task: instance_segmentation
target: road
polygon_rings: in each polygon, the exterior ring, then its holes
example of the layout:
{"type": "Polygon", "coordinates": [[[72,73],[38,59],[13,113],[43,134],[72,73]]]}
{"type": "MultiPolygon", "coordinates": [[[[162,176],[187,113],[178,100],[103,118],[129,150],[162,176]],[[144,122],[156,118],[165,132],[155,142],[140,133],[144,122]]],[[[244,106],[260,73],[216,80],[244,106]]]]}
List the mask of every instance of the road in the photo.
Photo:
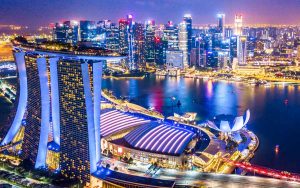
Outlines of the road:
{"type": "Polygon", "coordinates": [[[174,169],[160,169],[155,175],[151,176],[146,174],[146,172],[150,165],[148,164],[144,164],[139,162],[135,165],[130,165],[117,160],[111,159],[103,156],[103,163],[109,163],[112,169],[117,166],[119,172],[139,176],[150,177],[159,179],[168,180],[174,180],[176,183],[176,185],[203,185],[207,187],[220,188],[245,188],[246,185],[249,188],[293,188],[300,187],[300,183],[293,182],[269,178],[265,178],[253,176],[230,175],[228,174],[203,173],[195,171],[181,171],[174,169]]]}

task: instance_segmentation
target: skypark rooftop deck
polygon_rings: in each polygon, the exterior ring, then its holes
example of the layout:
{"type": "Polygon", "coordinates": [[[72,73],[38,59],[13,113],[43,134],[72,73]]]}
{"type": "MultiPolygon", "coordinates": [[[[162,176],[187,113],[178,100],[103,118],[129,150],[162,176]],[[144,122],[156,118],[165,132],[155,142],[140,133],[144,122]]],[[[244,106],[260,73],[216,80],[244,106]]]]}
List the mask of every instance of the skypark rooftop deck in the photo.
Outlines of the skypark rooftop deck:
{"type": "Polygon", "coordinates": [[[29,51],[35,51],[56,53],[60,53],[72,55],[76,55],[95,56],[116,57],[119,57],[126,56],[112,51],[102,48],[94,47],[89,47],[81,45],[73,45],[67,44],[51,41],[47,41],[40,43],[34,43],[28,42],[25,38],[21,37],[16,37],[12,42],[13,46],[19,48],[25,49],[29,51]]]}

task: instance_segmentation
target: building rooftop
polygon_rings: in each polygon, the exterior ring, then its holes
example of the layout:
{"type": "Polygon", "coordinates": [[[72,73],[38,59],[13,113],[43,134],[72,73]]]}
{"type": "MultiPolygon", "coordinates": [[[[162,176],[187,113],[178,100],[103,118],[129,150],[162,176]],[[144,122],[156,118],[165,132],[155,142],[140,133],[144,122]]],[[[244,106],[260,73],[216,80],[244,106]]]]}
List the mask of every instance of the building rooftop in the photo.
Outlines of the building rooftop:
{"type": "Polygon", "coordinates": [[[16,37],[12,42],[13,46],[22,48],[27,49],[33,49],[37,51],[50,52],[54,52],[68,54],[77,55],[98,56],[103,56],[116,57],[123,56],[120,54],[106,49],[95,47],[89,47],[81,45],[74,45],[63,43],[52,41],[45,41],[40,43],[36,43],[28,42],[25,38],[18,36],[20,37],[16,37]]]}
{"type": "Polygon", "coordinates": [[[151,122],[151,120],[140,117],[135,116],[129,113],[127,113],[121,112],[117,110],[114,110],[101,114],[100,120],[101,124],[101,136],[105,137],[106,136],[111,135],[118,132],[131,128],[142,125],[147,124],[151,122]]]}
{"type": "Polygon", "coordinates": [[[247,110],[244,116],[240,116],[236,117],[232,115],[223,115],[225,114],[219,115],[217,116],[207,122],[210,128],[222,132],[233,132],[241,130],[248,122],[250,118],[250,110],[247,110]]]}
{"type": "Polygon", "coordinates": [[[153,124],[149,125],[144,125],[136,129],[128,134],[124,137],[127,143],[131,144],[131,147],[145,151],[159,153],[167,155],[181,155],[181,154],[192,139],[194,137],[195,133],[189,130],[167,124],[153,124]]]}

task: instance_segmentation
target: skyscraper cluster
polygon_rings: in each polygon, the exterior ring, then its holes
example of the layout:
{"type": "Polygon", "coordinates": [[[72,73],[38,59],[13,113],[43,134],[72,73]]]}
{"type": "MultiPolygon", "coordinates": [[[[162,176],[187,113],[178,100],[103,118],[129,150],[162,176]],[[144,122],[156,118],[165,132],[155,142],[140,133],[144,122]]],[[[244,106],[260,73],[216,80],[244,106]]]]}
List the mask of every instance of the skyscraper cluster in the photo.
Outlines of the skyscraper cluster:
{"type": "Polygon", "coordinates": [[[105,20],[97,22],[91,21],[68,21],[61,23],[56,23],[53,29],[53,39],[58,42],[74,44],[81,44],[91,46],[101,47],[127,55],[126,63],[131,70],[143,67],[148,64],[151,65],[163,66],[166,62],[166,55],[167,50],[177,50],[184,55],[184,66],[187,67],[191,65],[190,61],[191,57],[192,41],[192,19],[191,15],[185,15],[182,22],[179,24],[175,24],[171,21],[163,25],[156,25],[154,20],[147,20],[145,23],[135,22],[132,15],[127,15],[127,17],[119,19],[118,24],[113,23],[109,20],[105,20]]]}
{"type": "Polygon", "coordinates": [[[290,39],[295,39],[295,31],[282,28],[270,27],[246,27],[243,21],[243,16],[239,13],[232,19],[235,23],[231,26],[225,24],[227,18],[225,14],[219,13],[216,17],[216,24],[204,27],[198,27],[192,23],[192,15],[188,14],[184,15],[182,20],[178,25],[169,20],[166,24],[158,24],[153,20],[148,20],[144,23],[135,21],[132,15],[119,19],[118,23],[114,23],[109,20],[103,20],[98,22],[90,21],[67,21],[63,23],[56,23],[53,32],[53,39],[60,42],[74,44],[80,43],[80,44],[100,47],[127,55],[128,59],[124,60],[130,70],[147,67],[146,66],[166,67],[167,59],[172,59],[174,58],[167,58],[167,54],[177,54],[178,57],[183,57],[179,64],[181,69],[192,67],[200,68],[201,67],[222,68],[231,67],[234,62],[240,65],[246,65],[249,58],[257,57],[262,58],[272,50],[272,56],[285,56],[285,52],[290,52],[281,48],[289,48],[290,39]]]}

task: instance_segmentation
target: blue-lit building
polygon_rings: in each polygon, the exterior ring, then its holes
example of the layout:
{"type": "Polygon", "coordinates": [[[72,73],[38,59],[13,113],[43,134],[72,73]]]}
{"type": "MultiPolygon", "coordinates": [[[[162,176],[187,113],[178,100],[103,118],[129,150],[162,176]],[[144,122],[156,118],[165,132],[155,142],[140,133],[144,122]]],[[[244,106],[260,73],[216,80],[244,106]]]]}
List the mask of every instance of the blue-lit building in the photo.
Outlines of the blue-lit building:
{"type": "Polygon", "coordinates": [[[157,165],[172,168],[183,168],[187,167],[187,157],[184,152],[190,148],[194,144],[189,144],[194,141],[195,142],[198,135],[197,129],[180,124],[175,125],[171,122],[160,123],[156,120],[149,119],[145,116],[138,116],[138,114],[130,113],[124,113],[117,110],[112,110],[101,114],[101,149],[104,154],[111,155],[118,157],[124,157],[129,158],[146,163],[157,163],[157,165]]]}
{"type": "Polygon", "coordinates": [[[133,35],[134,40],[133,47],[134,63],[136,67],[140,67],[145,65],[145,57],[146,55],[145,50],[145,46],[146,40],[145,42],[144,28],[144,24],[140,23],[135,23],[133,27],[133,35]]]}
{"type": "Polygon", "coordinates": [[[163,39],[167,41],[168,41],[168,49],[179,49],[179,44],[178,33],[178,29],[177,25],[174,25],[172,21],[169,21],[166,25],[165,23],[165,27],[163,31],[163,39]]]}
{"type": "Polygon", "coordinates": [[[188,47],[187,51],[188,53],[188,64],[190,64],[190,55],[192,47],[192,33],[193,35],[192,30],[192,18],[190,14],[185,14],[187,15],[184,15],[183,21],[185,22],[186,26],[187,33],[187,37],[188,41],[187,39],[188,47]]]}
{"type": "Polygon", "coordinates": [[[230,59],[232,63],[233,59],[233,58],[237,58],[237,36],[232,36],[230,39],[230,59]]]}
{"type": "Polygon", "coordinates": [[[119,29],[117,25],[114,23],[110,23],[109,25],[105,25],[105,48],[109,50],[111,50],[117,52],[119,51],[119,47],[120,43],[119,44],[120,36],[119,29]]]}
{"type": "Polygon", "coordinates": [[[85,42],[93,42],[95,39],[97,32],[97,31],[96,23],[93,21],[82,20],[84,21],[80,21],[79,26],[79,41],[84,43],[85,42]]]}
{"type": "Polygon", "coordinates": [[[150,20],[145,23],[146,27],[145,28],[145,59],[147,63],[154,63],[155,61],[155,24],[154,20],[150,20]]]}
{"type": "Polygon", "coordinates": [[[26,123],[22,147],[21,157],[28,160],[35,169],[45,169],[60,170],[63,175],[68,178],[76,178],[83,182],[89,181],[90,174],[96,171],[98,162],[100,161],[100,114],[101,92],[102,68],[102,62],[106,60],[120,61],[123,57],[113,52],[103,50],[94,48],[76,48],[71,50],[67,45],[61,45],[61,49],[54,51],[45,50],[56,44],[43,44],[49,46],[43,47],[41,46],[37,52],[35,49],[36,45],[21,42],[22,46],[19,45],[20,41],[14,40],[14,56],[18,67],[20,86],[20,92],[18,108],[13,122],[9,131],[1,143],[2,146],[12,143],[16,136],[23,126],[24,117],[26,117],[26,123]]]}
{"type": "Polygon", "coordinates": [[[155,62],[157,66],[161,66],[165,65],[166,61],[166,54],[168,47],[168,41],[164,40],[163,38],[155,37],[155,62]]]}
{"type": "Polygon", "coordinates": [[[74,45],[78,42],[78,39],[79,25],[77,21],[66,21],[62,23],[56,23],[53,29],[53,39],[58,42],[67,43],[74,45]]]}
{"type": "Polygon", "coordinates": [[[225,14],[217,14],[218,23],[217,24],[217,31],[222,34],[222,38],[225,39],[225,14]]]}

